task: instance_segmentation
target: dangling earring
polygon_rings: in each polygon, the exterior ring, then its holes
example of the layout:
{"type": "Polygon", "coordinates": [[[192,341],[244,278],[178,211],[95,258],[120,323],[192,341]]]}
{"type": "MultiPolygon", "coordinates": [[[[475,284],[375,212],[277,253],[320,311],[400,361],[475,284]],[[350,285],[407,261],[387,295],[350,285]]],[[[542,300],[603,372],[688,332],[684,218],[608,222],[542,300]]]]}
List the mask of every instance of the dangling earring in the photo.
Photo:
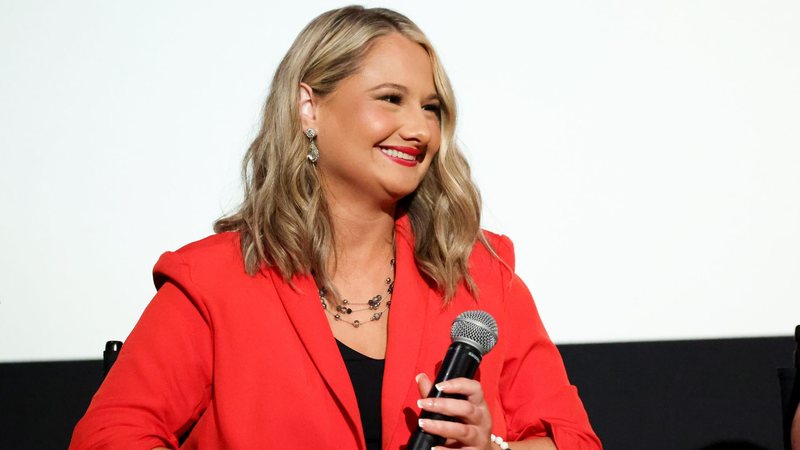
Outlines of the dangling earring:
{"type": "Polygon", "coordinates": [[[305,133],[306,137],[310,140],[310,144],[307,156],[308,161],[315,165],[318,160],[320,155],[317,147],[315,143],[315,139],[317,135],[316,130],[312,128],[308,128],[305,133]]]}

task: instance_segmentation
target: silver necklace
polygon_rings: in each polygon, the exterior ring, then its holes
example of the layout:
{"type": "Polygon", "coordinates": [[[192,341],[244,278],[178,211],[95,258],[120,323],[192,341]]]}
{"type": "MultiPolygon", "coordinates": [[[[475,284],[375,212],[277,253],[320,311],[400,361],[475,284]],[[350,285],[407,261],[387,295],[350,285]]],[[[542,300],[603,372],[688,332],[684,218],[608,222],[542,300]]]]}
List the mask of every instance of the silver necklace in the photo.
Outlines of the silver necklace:
{"type": "MultiPolygon", "coordinates": [[[[318,292],[322,307],[327,313],[333,316],[334,320],[344,322],[349,324],[355,328],[359,328],[363,324],[380,320],[386,311],[387,312],[391,304],[391,298],[394,286],[394,281],[390,275],[384,280],[386,287],[386,295],[379,293],[374,296],[365,302],[352,302],[345,298],[342,299],[341,304],[333,305],[334,309],[329,309],[326,289],[321,287],[318,292]],[[369,310],[374,311],[368,321],[363,322],[359,320],[349,320],[344,317],[355,313],[369,310]]],[[[390,259],[390,265],[392,269],[392,276],[394,275],[395,259],[390,259]]]]}

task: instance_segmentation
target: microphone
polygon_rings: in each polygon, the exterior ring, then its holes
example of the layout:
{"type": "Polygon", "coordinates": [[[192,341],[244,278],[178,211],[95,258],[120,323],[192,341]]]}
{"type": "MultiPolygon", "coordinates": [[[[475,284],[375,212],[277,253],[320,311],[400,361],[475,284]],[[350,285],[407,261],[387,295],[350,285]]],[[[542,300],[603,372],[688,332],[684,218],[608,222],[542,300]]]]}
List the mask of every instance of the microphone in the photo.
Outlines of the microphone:
{"type": "MultiPolygon", "coordinates": [[[[498,330],[496,322],[492,316],[485,311],[475,310],[462,312],[454,321],[451,328],[451,336],[452,342],[447,351],[441,367],[437,375],[433,386],[427,396],[429,398],[451,398],[466,399],[462,394],[446,394],[438,390],[435,385],[446,380],[462,377],[472,379],[482,359],[495,345],[498,337],[498,330]]],[[[407,444],[407,450],[429,450],[434,446],[443,445],[447,439],[440,436],[427,433],[418,427],[412,435],[407,444]]],[[[422,411],[420,418],[438,420],[458,421],[456,418],[426,411],[422,411]]]]}

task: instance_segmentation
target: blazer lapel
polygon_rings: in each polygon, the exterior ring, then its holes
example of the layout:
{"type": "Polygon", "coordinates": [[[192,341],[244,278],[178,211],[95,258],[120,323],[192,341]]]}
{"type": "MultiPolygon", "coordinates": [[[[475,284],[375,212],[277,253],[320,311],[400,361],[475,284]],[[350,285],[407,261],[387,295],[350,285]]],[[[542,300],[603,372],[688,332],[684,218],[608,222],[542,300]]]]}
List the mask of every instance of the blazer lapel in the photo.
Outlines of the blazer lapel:
{"type": "Polygon", "coordinates": [[[293,287],[285,282],[274,269],[267,268],[285,309],[303,344],[322,377],[343,409],[350,427],[356,436],[364,436],[355,395],[349,376],[321,306],[316,285],[311,276],[294,276],[293,287]]]}
{"type": "Polygon", "coordinates": [[[417,366],[427,314],[428,298],[432,291],[418,270],[414,258],[414,239],[409,221],[405,215],[396,222],[396,265],[395,284],[392,296],[391,314],[389,314],[388,339],[382,390],[382,441],[384,449],[391,441],[399,426],[404,426],[403,404],[408,394],[409,389],[416,389],[414,378],[416,374],[417,366]]]}

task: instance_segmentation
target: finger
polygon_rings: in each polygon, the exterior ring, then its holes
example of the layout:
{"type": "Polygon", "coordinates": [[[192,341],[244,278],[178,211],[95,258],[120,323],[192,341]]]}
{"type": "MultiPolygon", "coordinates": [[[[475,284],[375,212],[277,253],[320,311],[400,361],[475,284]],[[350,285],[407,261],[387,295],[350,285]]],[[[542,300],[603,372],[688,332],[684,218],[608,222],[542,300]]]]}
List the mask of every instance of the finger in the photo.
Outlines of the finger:
{"type": "Polygon", "coordinates": [[[436,385],[436,388],[443,392],[453,394],[461,394],[467,397],[468,400],[473,403],[478,404],[482,403],[484,399],[482,388],[479,382],[475,380],[464,378],[455,378],[450,380],[447,380],[436,385]]]}
{"type": "Polygon", "coordinates": [[[449,439],[455,440],[463,446],[470,447],[480,447],[489,441],[489,434],[482,433],[476,426],[455,422],[427,419],[419,419],[419,425],[425,432],[443,437],[449,439]]]}
{"type": "Polygon", "coordinates": [[[426,398],[417,401],[417,406],[426,411],[443,414],[447,416],[456,417],[462,419],[464,423],[476,425],[481,424],[484,420],[484,415],[488,415],[488,410],[485,406],[485,403],[479,404],[475,404],[469,401],[460,399],[440,398],[426,398]]]}
{"type": "Polygon", "coordinates": [[[429,393],[432,388],[433,384],[432,382],[425,373],[419,373],[415,379],[418,385],[419,393],[420,391],[420,396],[424,398],[428,396],[429,393]]]}

